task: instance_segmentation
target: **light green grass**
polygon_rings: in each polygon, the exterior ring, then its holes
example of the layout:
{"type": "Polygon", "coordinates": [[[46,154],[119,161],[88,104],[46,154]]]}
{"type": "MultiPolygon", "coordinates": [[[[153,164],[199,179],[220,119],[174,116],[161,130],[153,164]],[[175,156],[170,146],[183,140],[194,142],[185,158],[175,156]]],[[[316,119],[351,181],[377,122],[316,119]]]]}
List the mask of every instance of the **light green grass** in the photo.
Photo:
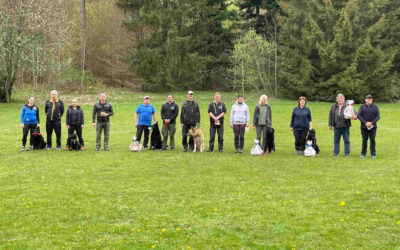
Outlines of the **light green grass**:
{"type": "MultiPolygon", "coordinates": [[[[377,159],[360,159],[361,141],[359,122],[355,121],[351,130],[351,158],[344,158],[342,145],[340,157],[332,158],[333,132],[326,129],[330,103],[309,103],[321,153],[314,159],[294,155],[294,139],[289,129],[289,120],[296,101],[271,100],[275,132],[276,154],[265,157],[251,157],[249,152],[255,138],[255,130],[245,135],[245,154],[233,154],[233,133],[226,122],[224,153],[182,153],[181,130],[176,133],[177,151],[147,151],[134,154],[128,150],[134,133],[133,118],[135,109],[144,94],[112,93],[108,99],[114,105],[115,116],[111,118],[110,152],[94,152],[95,130],[90,125],[92,105],[83,106],[87,124],[84,130],[85,152],[46,151],[20,152],[21,132],[19,121],[21,102],[0,105],[0,248],[83,248],[103,248],[148,249],[153,247],[164,249],[244,249],[338,248],[343,249],[366,248],[400,248],[400,184],[399,140],[400,109],[397,104],[379,104],[382,119],[378,122],[377,143],[377,159]]],[[[203,92],[194,94],[200,104],[202,119],[201,126],[208,141],[209,123],[206,110],[214,94],[203,92]]],[[[158,113],[165,96],[152,94],[152,101],[158,113]]],[[[222,93],[229,112],[235,98],[234,94],[222,93]]],[[[252,114],[259,94],[251,94],[247,101],[252,114]]],[[[181,107],[185,94],[178,93],[176,99],[181,107]]],[[[18,98],[27,99],[28,93],[15,93],[18,98]]],[[[63,147],[66,141],[66,131],[63,118],[63,147]]],[[[43,128],[45,124],[43,110],[40,110],[43,128]]],[[[69,104],[71,96],[63,96],[65,102],[69,104]]],[[[38,106],[43,107],[41,98],[38,106]]]]}

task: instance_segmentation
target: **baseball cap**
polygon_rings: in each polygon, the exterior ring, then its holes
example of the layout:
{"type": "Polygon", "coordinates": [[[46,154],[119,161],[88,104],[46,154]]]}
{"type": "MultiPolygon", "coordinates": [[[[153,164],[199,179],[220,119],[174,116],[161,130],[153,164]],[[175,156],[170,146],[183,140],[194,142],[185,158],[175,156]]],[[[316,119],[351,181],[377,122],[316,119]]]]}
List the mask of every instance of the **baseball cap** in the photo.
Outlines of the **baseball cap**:
{"type": "Polygon", "coordinates": [[[193,95],[193,91],[188,91],[187,94],[189,95],[193,95]]]}
{"type": "Polygon", "coordinates": [[[372,95],[369,94],[365,96],[365,99],[373,99],[372,95]]]}
{"type": "Polygon", "coordinates": [[[149,96],[145,96],[144,99],[144,100],[149,99],[151,98],[149,96]]]}

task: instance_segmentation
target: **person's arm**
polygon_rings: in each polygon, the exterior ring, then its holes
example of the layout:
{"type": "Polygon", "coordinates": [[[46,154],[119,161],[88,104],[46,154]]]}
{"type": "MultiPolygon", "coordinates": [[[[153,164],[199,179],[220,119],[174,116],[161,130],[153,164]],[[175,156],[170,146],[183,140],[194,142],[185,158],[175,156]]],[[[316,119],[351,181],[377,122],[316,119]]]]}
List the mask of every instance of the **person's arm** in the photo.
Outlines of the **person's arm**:
{"type": "Polygon", "coordinates": [[[136,128],[138,125],[137,123],[138,119],[138,113],[135,113],[134,122],[136,128]]]}
{"type": "Polygon", "coordinates": [[[96,107],[96,103],[93,108],[92,117],[92,124],[94,128],[96,125],[95,121],[97,113],[96,107]]]}
{"type": "Polygon", "coordinates": [[[200,117],[201,119],[199,106],[197,103],[197,110],[198,118],[197,123],[200,124],[200,117]]]}
{"type": "Polygon", "coordinates": [[[358,119],[364,124],[366,124],[366,122],[363,117],[363,105],[361,105],[358,112],[358,119]]]}
{"type": "Polygon", "coordinates": [[[111,104],[110,103],[110,108],[109,112],[107,116],[113,116],[114,114],[113,109],[111,104]]]}
{"type": "Polygon", "coordinates": [[[20,119],[22,128],[24,126],[24,122],[25,110],[25,106],[23,106],[21,112],[21,116],[20,119]]]}
{"type": "Polygon", "coordinates": [[[59,103],[60,101],[60,119],[64,113],[64,105],[62,101],[60,99],[59,103]]]}
{"type": "Polygon", "coordinates": [[[176,103],[174,106],[175,107],[173,111],[172,116],[170,120],[175,120],[177,117],[179,113],[179,107],[176,103]]]}
{"type": "Polygon", "coordinates": [[[268,104],[269,113],[269,117],[271,124],[272,127],[272,111],[270,106],[268,104]]]}
{"type": "Polygon", "coordinates": [[[36,115],[37,123],[40,127],[39,123],[40,125],[40,116],[39,107],[36,106],[37,110],[36,111],[36,115]]]}
{"type": "Polygon", "coordinates": [[[233,124],[233,118],[234,114],[235,110],[234,112],[234,106],[232,106],[230,116],[230,124],[232,128],[233,124]]]}
{"type": "Polygon", "coordinates": [[[294,123],[295,117],[295,108],[292,113],[292,115],[290,125],[290,129],[293,130],[294,123]]]}
{"type": "Polygon", "coordinates": [[[380,120],[380,112],[378,106],[375,105],[377,113],[377,115],[373,121],[371,122],[374,123],[375,123],[380,120]]]}
{"type": "Polygon", "coordinates": [[[184,106],[184,104],[183,104],[181,112],[180,119],[181,126],[183,126],[184,116],[185,111],[184,106]]]}
{"type": "Polygon", "coordinates": [[[47,117],[48,105],[47,107],[47,102],[46,100],[45,106],[45,110],[44,110],[47,117]]]}
{"type": "Polygon", "coordinates": [[[256,104],[253,117],[253,126],[255,129],[258,122],[258,116],[257,118],[258,111],[258,107],[256,104]]]}
{"type": "Polygon", "coordinates": [[[219,119],[225,116],[226,112],[226,108],[224,103],[222,103],[222,112],[217,118],[219,119]]]}
{"type": "Polygon", "coordinates": [[[329,117],[328,124],[329,129],[332,129],[333,123],[332,122],[333,116],[332,111],[333,107],[332,106],[329,113],[329,117]]]}
{"type": "Polygon", "coordinates": [[[246,104],[246,126],[248,127],[250,123],[250,114],[248,106],[246,104]]]}
{"type": "Polygon", "coordinates": [[[312,121],[311,112],[308,108],[308,114],[309,126],[309,130],[312,130],[312,121]]]}
{"type": "Polygon", "coordinates": [[[212,112],[213,105],[213,101],[209,106],[208,109],[208,113],[211,118],[215,120],[216,118],[212,112]]]}
{"type": "Polygon", "coordinates": [[[66,115],[66,125],[68,128],[70,121],[70,109],[68,109],[66,115]]]}
{"type": "Polygon", "coordinates": [[[165,103],[164,105],[162,105],[160,112],[161,118],[163,122],[165,120],[164,107],[165,103]]]}
{"type": "Polygon", "coordinates": [[[156,114],[154,106],[152,106],[152,112],[153,120],[153,124],[156,123],[156,114]]]}
{"type": "Polygon", "coordinates": [[[82,109],[81,108],[82,122],[82,127],[84,124],[84,113],[82,109]]]}

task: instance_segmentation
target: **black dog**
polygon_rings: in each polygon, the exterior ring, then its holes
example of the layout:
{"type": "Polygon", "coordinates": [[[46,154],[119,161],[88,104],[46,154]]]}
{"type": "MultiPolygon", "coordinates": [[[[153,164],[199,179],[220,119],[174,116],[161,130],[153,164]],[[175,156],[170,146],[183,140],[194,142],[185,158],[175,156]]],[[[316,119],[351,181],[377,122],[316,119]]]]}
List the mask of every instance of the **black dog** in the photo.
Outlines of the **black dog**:
{"type": "Polygon", "coordinates": [[[313,147],[316,152],[316,154],[319,154],[320,150],[318,144],[317,146],[316,131],[314,129],[310,129],[312,130],[309,130],[306,141],[310,140],[312,141],[313,147]]]}
{"type": "Polygon", "coordinates": [[[274,129],[272,128],[267,128],[266,133],[264,136],[263,145],[264,152],[269,153],[275,152],[274,134],[274,129]]]}
{"type": "Polygon", "coordinates": [[[80,150],[80,145],[77,139],[77,135],[75,132],[70,138],[70,144],[69,142],[70,151],[75,150],[77,151],[80,150]]]}
{"type": "Polygon", "coordinates": [[[162,144],[161,135],[158,124],[158,122],[156,122],[156,123],[152,125],[151,142],[151,143],[150,149],[157,150],[155,149],[160,149],[162,148],[162,144]]]}
{"type": "Polygon", "coordinates": [[[45,148],[47,144],[44,140],[43,136],[41,135],[40,130],[39,128],[35,128],[33,131],[32,136],[33,149],[36,150],[44,149],[45,148]]]}

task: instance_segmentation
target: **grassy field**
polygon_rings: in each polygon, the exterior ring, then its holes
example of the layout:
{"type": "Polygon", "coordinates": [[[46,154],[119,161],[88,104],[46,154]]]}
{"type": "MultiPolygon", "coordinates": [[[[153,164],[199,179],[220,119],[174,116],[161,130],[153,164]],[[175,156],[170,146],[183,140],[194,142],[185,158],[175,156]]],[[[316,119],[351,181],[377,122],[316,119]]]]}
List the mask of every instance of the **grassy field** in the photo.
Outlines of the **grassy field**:
{"type": "MultiPolygon", "coordinates": [[[[344,158],[342,144],[340,157],[332,158],[333,132],[328,130],[327,122],[330,103],[309,103],[321,153],[313,159],[295,155],[293,136],[289,129],[290,116],[296,101],[271,100],[275,132],[276,153],[265,157],[252,157],[249,153],[256,135],[253,129],[245,135],[245,154],[233,154],[233,133],[226,123],[224,153],[182,153],[181,130],[176,131],[177,151],[148,151],[137,153],[129,152],[129,144],[136,131],[133,125],[135,107],[142,102],[143,93],[138,94],[114,92],[109,95],[109,101],[114,105],[115,116],[111,118],[110,152],[95,152],[95,130],[90,125],[91,110],[96,97],[83,96],[79,98],[84,107],[87,125],[84,129],[85,152],[48,151],[21,152],[20,108],[30,93],[20,92],[15,94],[17,102],[0,105],[0,248],[40,248],[47,249],[51,248],[198,249],[252,249],[377,248],[400,249],[400,167],[399,154],[400,110],[398,104],[379,104],[381,115],[377,135],[377,159],[360,159],[361,137],[358,121],[354,121],[351,130],[351,157],[344,158]]],[[[209,121],[206,110],[214,95],[210,92],[195,93],[195,99],[199,101],[202,114],[201,126],[208,140],[209,121]]],[[[152,101],[158,112],[166,96],[151,94],[152,101]]],[[[222,93],[229,112],[235,98],[235,94],[222,93]]],[[[259,95],[252,94],[246,97],[252,114],[259,95]]],[[[40,95],[37,102],[41,110],[42,125],[45,126],[43,109],[45,96],[40,95]]],[[[176,101],[181,106],[185,97],[185,93],[176,93],[176,101]]],[[[63,148],[66,141],[66,130],[63,119],[63,148]]],[[[67,105],[72,96],[61,96],[67,105]]]]}

